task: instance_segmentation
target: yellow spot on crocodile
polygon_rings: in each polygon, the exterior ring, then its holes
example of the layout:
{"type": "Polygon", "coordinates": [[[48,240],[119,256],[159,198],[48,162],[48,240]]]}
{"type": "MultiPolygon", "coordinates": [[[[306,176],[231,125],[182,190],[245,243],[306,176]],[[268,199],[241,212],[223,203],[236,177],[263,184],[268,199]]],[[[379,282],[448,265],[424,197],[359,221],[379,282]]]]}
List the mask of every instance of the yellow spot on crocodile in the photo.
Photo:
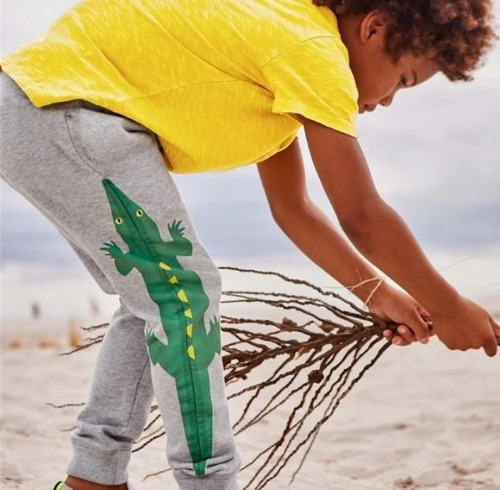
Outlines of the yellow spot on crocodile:
{"type": "Polygon", "coordinates": [[[191,318],[193,318],[192,314],[191,309],[186,309],[184,312],[186,317],[191,318]]]}
{"type": "Polygon", "coordinates": [[[184,291],[182,289],[178,291],[177,295],[180,301],[187,303],[188,301],[188,300],[184,291]]]}
{"type": "Polygon", "coordinates": [[[193,331],[193,324],[189,324],[186,328],[186,332],[189,337],[192,337],[193,331]]]}
{"type": "Polygon", "coordinates": [[[159,264],[160,268],[164,269],[165,270],[171,270],[171,269],[168,265],[163,262],[160,262],[159,264]]]}
{"type": "Polygon", "coordinates": [[[172,276],[169,280],[170,283],[173,284],[178,284],[179,282],[176,276],[172,276]]]}
{"type": "Polygon", "coordinates": [[[188,355],[191,359],[195,359],[194,346],[189,346],[187,350],[188,355]]]}

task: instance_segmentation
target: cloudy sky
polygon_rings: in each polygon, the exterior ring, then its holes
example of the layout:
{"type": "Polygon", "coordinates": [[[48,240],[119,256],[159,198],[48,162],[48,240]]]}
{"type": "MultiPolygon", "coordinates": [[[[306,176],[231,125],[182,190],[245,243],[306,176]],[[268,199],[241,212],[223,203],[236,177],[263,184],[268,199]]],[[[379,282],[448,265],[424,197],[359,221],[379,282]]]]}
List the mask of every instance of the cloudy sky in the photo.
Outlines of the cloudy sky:
{"type": "MultiPolygon", "coordinates": [[[[423,85],[399,94],[392,106],[360,117],[358,121],[358,134],[378,187],[384,198],[402,214],[431,258],[447,257],[439,266],[448,267],[457,262],[475,260],[484,264],[480,283],[489,282],[500,287],[500,123],[500,49],[496,48],[491,54],[485,67],[479,70],[473,83],[451,83],[439,76],[423,85]]],[[[179,176],[176,180],[203,241],[218,263],[247,264],[256,268],[285,264],[301,264],[306,267],[313,267],[301,256],[272,222],[254,166],[225,173],[179,176]]],[[[43,271],[44,277],[79,276],[83,270],[69,248],[45,219],[12,190],[2,183],[2,261],[1,272],[4,285],[30,279],[34,270],[43,271]]],[[[70,0],[2,0],[1,51],[4,55],[43,32],[57,16],[77,2],[70,0]]],[[[302,136],[301,142],[306,158],[311,196],[331,215],[327,202],[316,177],[302,136]]]]}

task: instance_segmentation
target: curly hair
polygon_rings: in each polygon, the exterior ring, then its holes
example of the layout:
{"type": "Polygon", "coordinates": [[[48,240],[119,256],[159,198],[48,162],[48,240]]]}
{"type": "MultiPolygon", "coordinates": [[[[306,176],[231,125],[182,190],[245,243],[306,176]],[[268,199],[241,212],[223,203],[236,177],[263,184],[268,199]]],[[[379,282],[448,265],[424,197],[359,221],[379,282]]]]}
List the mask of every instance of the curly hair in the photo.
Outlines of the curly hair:
{"type": "Polygon", "coordinates": [[[483,64],[486,53],[497,38],[493,28],[492,0],[313,0],[313,4],[329,7],[336,15],[363,15],[375,10],[387,16],[387,27],[385,45],[387,52],[396,62],[403,53],[410,53],[416,56],[423,56],[435,62],[441,71],[451,80],[471,80],[473,71],[483,64]]]}

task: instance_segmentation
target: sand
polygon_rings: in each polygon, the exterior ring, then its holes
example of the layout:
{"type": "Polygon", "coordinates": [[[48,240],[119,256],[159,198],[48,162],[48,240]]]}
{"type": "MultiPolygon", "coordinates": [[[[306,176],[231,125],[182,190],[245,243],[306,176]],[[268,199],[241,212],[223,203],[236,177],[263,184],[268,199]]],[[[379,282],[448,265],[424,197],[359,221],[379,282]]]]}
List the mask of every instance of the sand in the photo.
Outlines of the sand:
{"type": "MultiPolygon", "coordinates": [[[[309,458],[293,484],[284,474],[268,486],[270,490],[283,488],[337,490],[428,489],[500,490],[500,408],[499,357],[490,359],[480,352],[450,352],[435,339],[427,346],[392,347],[355,388],[323,429],[309,458]]],[[[6,328],[2,340],[1,489],[49,490],[56,480],[64,476],[65,467],[71,452],[69,438],[79,407],[56,409],[46,404],[77,404],[84,401],[91,380],[92,368],[98,349],[94,348],[70,357],[58,356],[67,349],[66,336],[46,337],[43,349],[38,339],[27,342],[20,338],[9,347],[15,336],[12,329],[6,328]]],[[[177,489],[169,473],[144,480],[147,475],[165,468],[164,441],[158,442],[132,456],[131,474],[142,490],[177,489]]],[[[237,441],[244,461],[262,444],[258,430],[249,437],[243,434],[237,441]]],[[[262,425],[262,434],[284,413],[278,413],[262,425]]]]}

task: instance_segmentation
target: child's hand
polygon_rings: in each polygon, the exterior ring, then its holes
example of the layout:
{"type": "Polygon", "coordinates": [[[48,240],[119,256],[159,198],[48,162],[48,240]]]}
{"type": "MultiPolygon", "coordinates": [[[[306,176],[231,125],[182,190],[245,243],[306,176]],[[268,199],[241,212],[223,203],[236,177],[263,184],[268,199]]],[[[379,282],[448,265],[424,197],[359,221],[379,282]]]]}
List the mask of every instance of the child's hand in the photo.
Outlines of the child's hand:
{"type": "Polygon", "coordinates": [[[435,331],[440,340],[450,349],[455,350],[477,349],[484,348],[485,352],[488,356],[494,356],[497,351],[497,347],[500,337],[500,327],[491,317],[486,310],[466,298],[460,297],[457,302],[444,308],[441,312],[434,313],[432,317],[435,331]]]}
{"type": "MultiPolygon", "coordinates": [[[[400,325],[394,330],[388,329],[384,330],[383,334],[386,340],[398,346],[407,346],[412,343],[417,341],[417,339],[412,331],[405,325],[400,325]]],[[[424,319],[429,327],[429,336],[436,335],[432,327],[432,323],[428,320],[424,319]]],[[[424,344],[428,343],[428,339],[424,339],[420,342],[424,344]]]]}
{"type": "Polygon", "coordinates": [[[406,293],[398,290],[384,283],[377,290],[369,302],[369,310],[382,319],[394,322],[397,326],[396,332],[388,329],[384,331],[384,337],[389,341],[396,345],[403,346],[408,345],[417,340],[424,344],[428,342],[429,336],[433,334],[430,321],[430,316],[426,310],[414,299],[406,293]]]}

